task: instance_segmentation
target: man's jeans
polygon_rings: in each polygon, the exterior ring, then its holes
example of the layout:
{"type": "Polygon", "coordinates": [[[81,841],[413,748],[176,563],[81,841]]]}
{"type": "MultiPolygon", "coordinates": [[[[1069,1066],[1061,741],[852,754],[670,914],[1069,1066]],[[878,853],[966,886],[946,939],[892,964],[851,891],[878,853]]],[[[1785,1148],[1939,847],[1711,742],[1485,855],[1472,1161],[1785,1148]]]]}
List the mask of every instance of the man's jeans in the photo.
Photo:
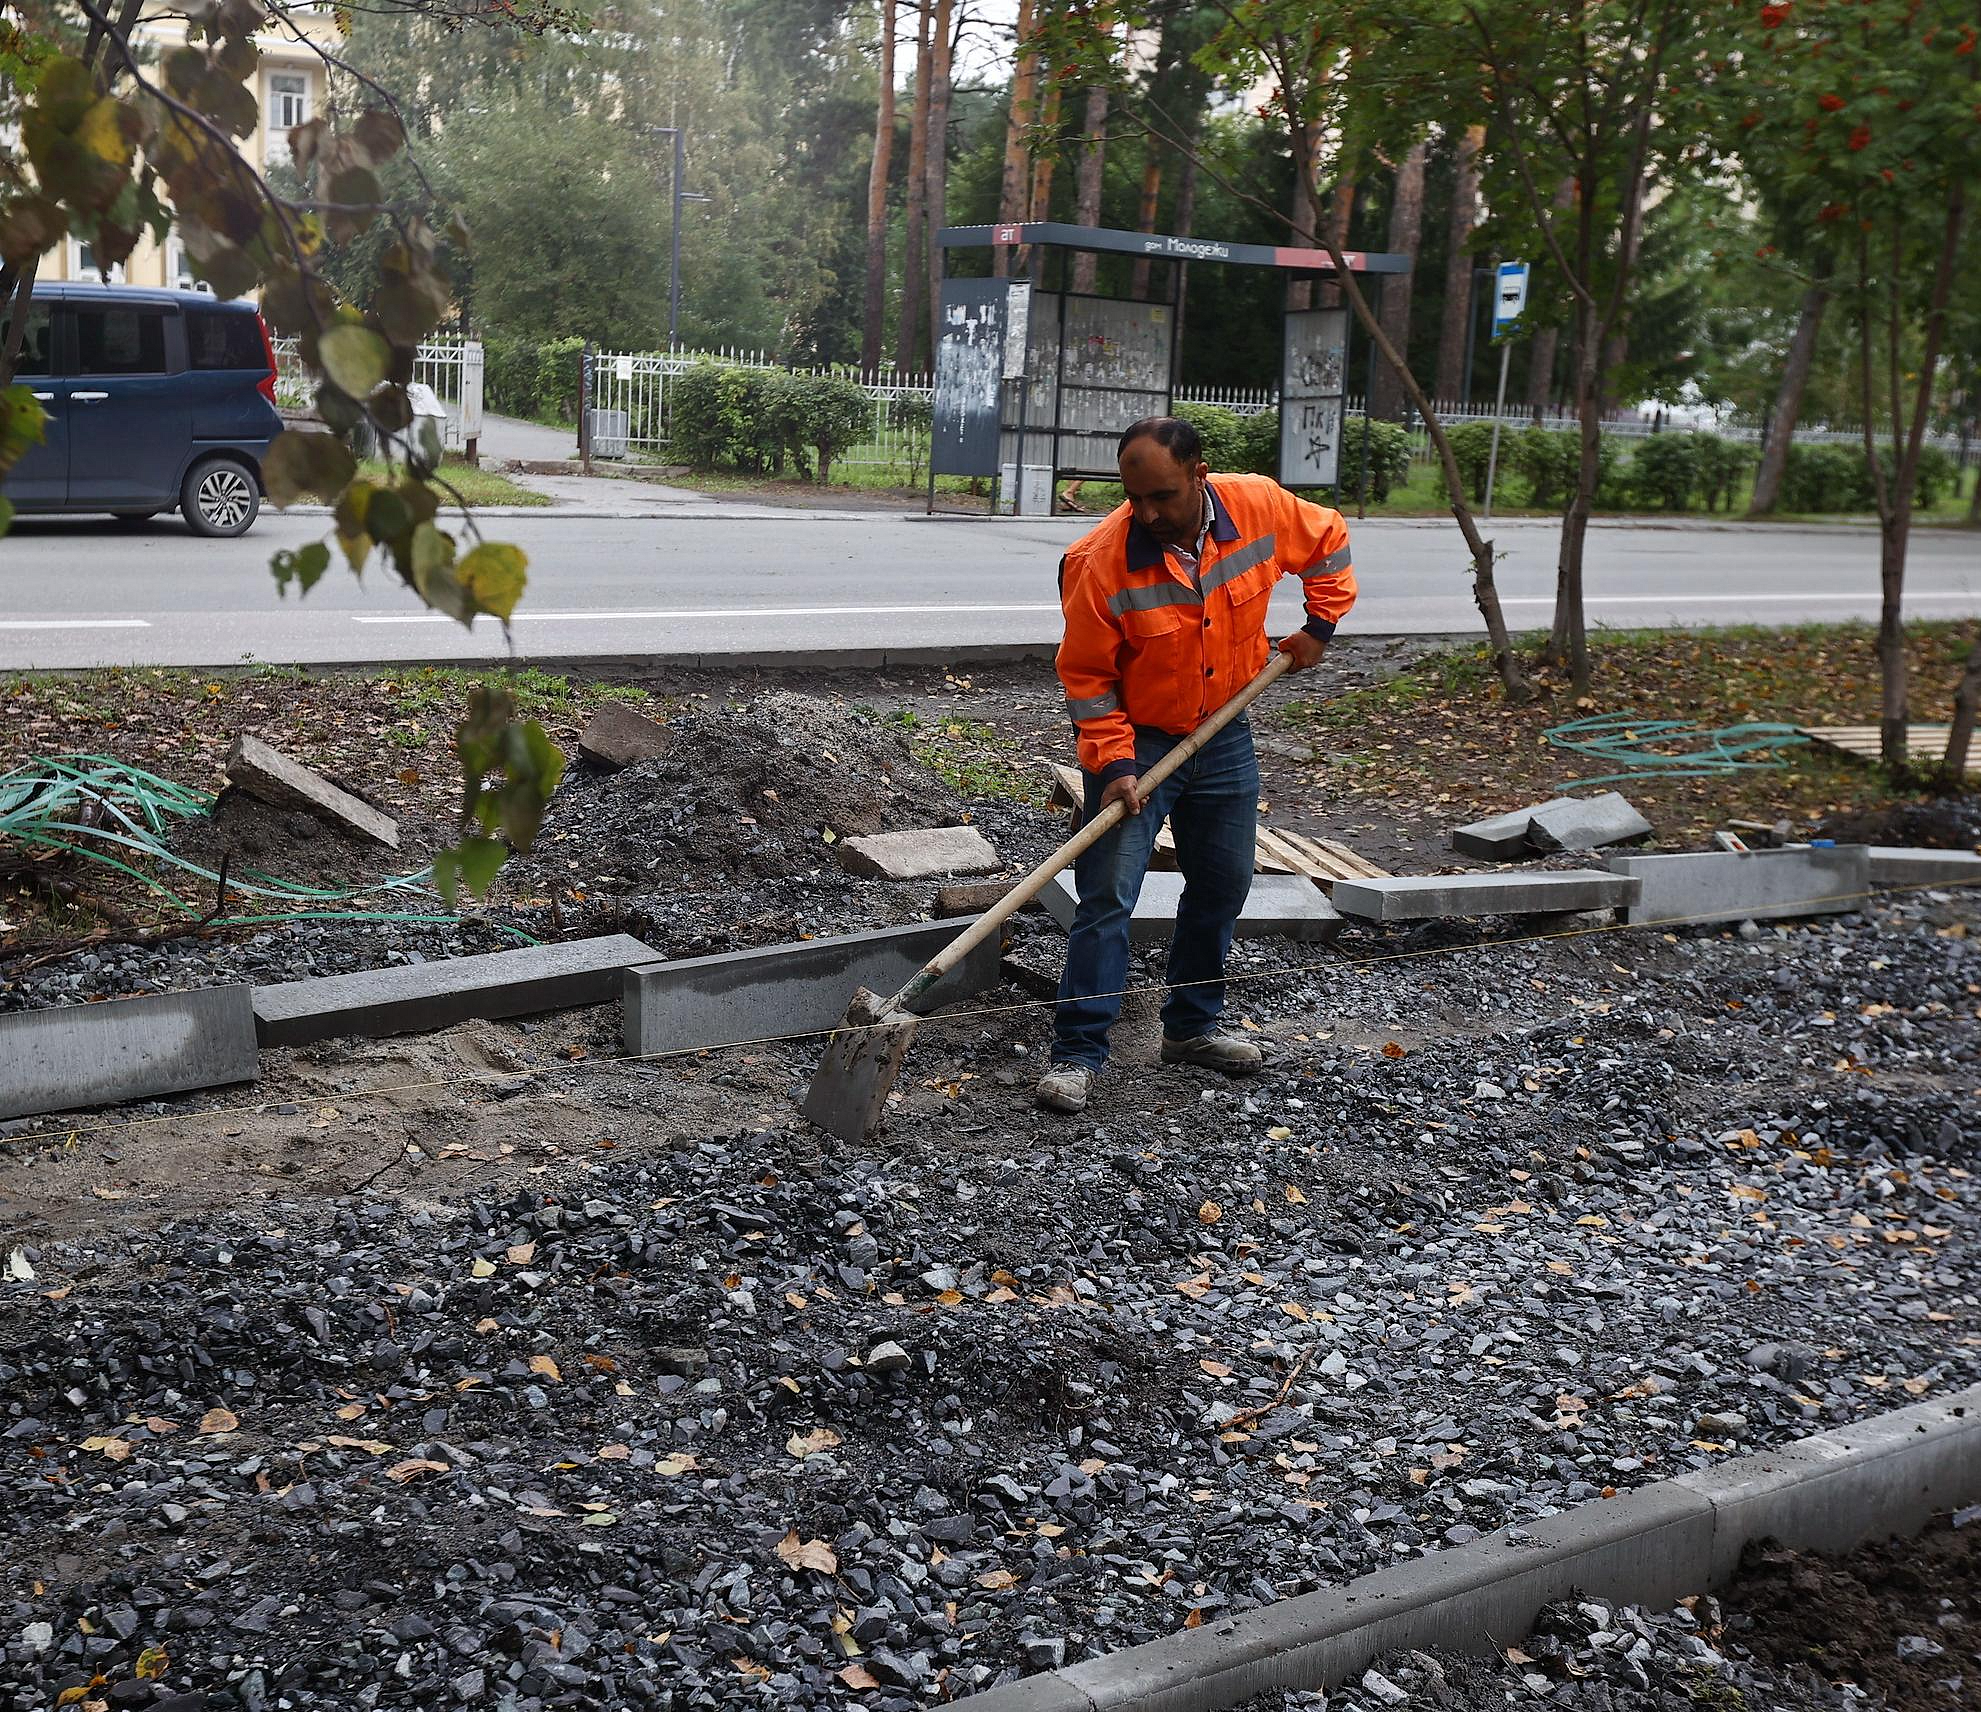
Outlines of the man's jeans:
{"type": "MultiPolygon", "coordinates": [[[[1186,1040],[1209,1032],[1224,1008],[1223,967],[1240,911],[1249,892],[1254,864],[1259,773],[1249,722],[1241,716],[1145,798],[1140,816],[1130,816],[1079,858],[1074,870],[1079,898],[1057,1002],[1052,1061],[1100,1069],[1108,1058],[1108,1032],[1119,1014],[1129,961],[1131,920],[1159,826],[1169,817],[1185,882],[1167,968],[1168,993],[1160,1014],[1165,1037],[1186,1040]]],[[[1145,774],[1177,740],[1166,732],[1136,729],[1137,768],[1145,774]]],[[[1095,775],[1086,774],[1086,813],[1097,813],[1102,792],[1095,775]]]]}

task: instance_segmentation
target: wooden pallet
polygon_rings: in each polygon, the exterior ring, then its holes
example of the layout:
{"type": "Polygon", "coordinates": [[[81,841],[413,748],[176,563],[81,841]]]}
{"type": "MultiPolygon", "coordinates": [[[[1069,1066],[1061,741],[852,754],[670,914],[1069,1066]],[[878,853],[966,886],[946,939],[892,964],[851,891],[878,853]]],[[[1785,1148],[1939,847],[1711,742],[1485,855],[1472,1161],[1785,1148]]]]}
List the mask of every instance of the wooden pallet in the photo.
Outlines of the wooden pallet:
{"type": "MultiPolygon", "coordinates": [[[[1254,871],[1271,874],[1299,874],[1314,880],[1325,889],[1342,879],[1390,877],[1389,873],[1335,840],[1314,838],[1261,826],[1257,832],[1254,871]]],[[[1084,800],[1084,783],[1079,769],[1064,764],[1047,762],[1054,781],[1053,804],[1078,811],[1084,800]]],[[[1176,861],[1174,834],[1166,820],[1157,833],[1150,864],[1155,869],[1175,869],[1176,861]]]]}
{"type": "MultiPolygon", "coordinates": [[[[1800,728],[1801,734],[1813,742],[1859,760],[1877,762],[1881,757],[1881,729],[1874,725],[1825,728],[1800,728]]],[[[1949,730],[1947,724],[1910,724],[1907,728],[1907,755],[1916,760],[1936,761],[1945,751],[1949,730]]],[[[1971,748],[1967,772],[1981,775],[1981,744],[1971,748]]]]}

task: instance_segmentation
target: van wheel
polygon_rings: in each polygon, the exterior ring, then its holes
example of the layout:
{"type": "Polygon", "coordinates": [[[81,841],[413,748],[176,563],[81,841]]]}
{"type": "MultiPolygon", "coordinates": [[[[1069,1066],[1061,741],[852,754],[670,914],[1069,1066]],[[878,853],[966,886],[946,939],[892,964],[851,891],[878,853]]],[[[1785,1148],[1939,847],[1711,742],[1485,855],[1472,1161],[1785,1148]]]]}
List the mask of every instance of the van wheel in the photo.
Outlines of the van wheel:
{"type": "Polygon", "coordinates": [[[181,489],[181,512],[193,533],[211,537],[233,537],[245,533],[258,516],[261,494],[254,473],[247,465],[233,458],[217,457],[198,464],[189,472],[181,489]]]}

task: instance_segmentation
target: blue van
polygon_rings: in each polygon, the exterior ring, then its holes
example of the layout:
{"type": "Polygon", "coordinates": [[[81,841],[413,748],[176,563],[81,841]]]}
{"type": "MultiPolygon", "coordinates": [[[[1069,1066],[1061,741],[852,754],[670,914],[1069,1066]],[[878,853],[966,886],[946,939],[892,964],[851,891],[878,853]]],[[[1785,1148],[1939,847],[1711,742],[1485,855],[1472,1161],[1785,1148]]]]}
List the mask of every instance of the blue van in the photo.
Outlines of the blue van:
{"type": "Polygon", "coordinates": [[[283,424],[275,406],[276,362],[266,326],[253,303],[220,301],[201,293],[71,282],[35,286],[15,380],[32,388],[46,415],[45,443],[29,449],[4,478],[4,492],[20,513],[104,513],[137,522],[176,508],[196,535],[239,536],[253,524],[261,506],[261,460],[283,424]]]}

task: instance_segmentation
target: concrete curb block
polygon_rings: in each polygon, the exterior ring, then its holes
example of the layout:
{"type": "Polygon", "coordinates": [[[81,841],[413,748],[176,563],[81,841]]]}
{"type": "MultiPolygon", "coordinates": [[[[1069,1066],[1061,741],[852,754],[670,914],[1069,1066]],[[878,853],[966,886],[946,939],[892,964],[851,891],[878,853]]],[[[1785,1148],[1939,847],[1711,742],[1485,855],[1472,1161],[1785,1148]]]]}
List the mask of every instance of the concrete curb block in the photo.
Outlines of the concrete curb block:
{"type": "Polygon", "coordinates": [[[1931,1515],[1981,1498],[1981,1385],[1966,1391],[1570,1510],[1323,1590],[967,1697],[977,1712],[1214,1712],[1271,1689],[1329,1689],[1356,1677],[1385,1652],[1410,1647],[1486,1654],[1525,1635],[1541,1607],[1573,1590],[1659,1609],[1730,1580],[1748,1543],[1770,1536],[1791,1547],[1835,1552],[1894,1533],[1915,1532],[1931,1515]]]}
{"type": "Polygon", "coordinates": [[[248,986],[232,985],[183,992],[119,998],[96,1004],[46,1006],[0,1016],[0,1120],[106,1106],[200,1088],[257,1080],[256,1024],[248,986]]]}

